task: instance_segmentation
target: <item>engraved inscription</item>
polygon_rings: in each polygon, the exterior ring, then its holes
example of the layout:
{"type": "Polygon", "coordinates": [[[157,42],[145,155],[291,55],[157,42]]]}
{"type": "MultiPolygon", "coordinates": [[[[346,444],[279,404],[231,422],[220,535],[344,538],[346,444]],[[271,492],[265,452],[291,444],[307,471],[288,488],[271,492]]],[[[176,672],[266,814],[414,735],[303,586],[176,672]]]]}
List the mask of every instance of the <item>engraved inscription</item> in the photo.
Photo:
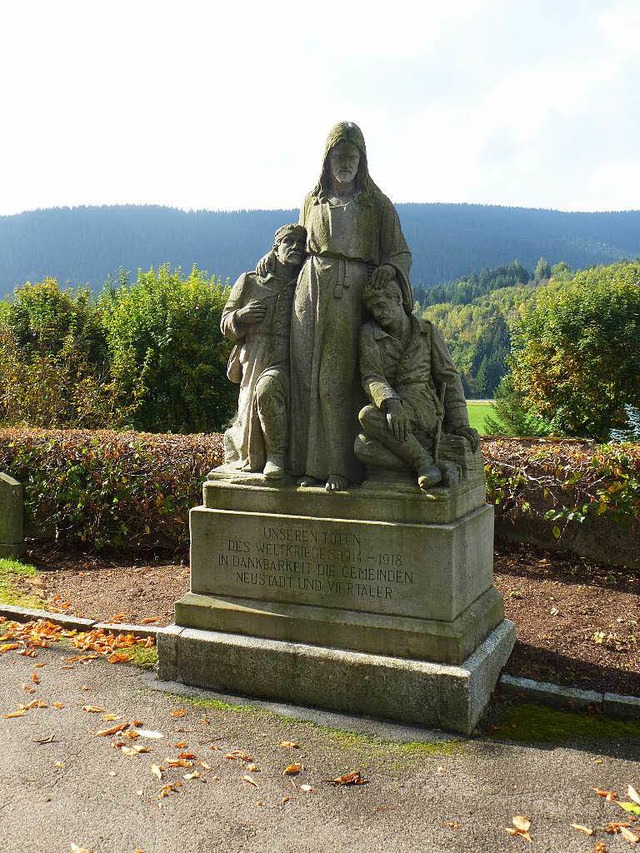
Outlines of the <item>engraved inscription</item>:
{"type": "Polygon", "coordinates": [[[264,526],[256,538],[228,538],[216,556],[217,567],[230,582],[247,588],[246,593],[251,596],[250,587],[259,588],[316,594],[319,598],[354,597],[361,599],[391,600],[411,596],[410,587],[415,583],[414,572],[404,568],[403,554],[378,552],[359,535],[345,531],[312,530],[304,527],[264,526]]]}

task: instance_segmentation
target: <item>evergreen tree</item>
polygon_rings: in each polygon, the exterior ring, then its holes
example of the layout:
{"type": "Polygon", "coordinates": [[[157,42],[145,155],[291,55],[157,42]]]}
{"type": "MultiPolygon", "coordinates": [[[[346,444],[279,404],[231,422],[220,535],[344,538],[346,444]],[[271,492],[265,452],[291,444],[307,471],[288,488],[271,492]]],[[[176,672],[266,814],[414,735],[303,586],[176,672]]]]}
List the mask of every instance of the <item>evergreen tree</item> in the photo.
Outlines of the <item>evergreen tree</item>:
{"type": "Polygon", "coordinates": [[[542,281],[550,279],[552,274],[551,267],[549,263],[545,258],[541,257],[538,261],[535,267],[534,272],[534,278],[538,281],[542,281]]]}

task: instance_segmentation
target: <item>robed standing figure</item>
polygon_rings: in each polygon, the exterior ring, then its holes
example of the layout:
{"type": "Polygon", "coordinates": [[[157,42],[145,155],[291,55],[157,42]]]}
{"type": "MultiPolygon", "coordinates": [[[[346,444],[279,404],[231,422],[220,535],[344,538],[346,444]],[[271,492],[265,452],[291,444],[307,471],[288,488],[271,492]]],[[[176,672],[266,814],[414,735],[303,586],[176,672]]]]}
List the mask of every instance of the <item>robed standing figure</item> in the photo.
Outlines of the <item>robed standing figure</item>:
{"type": "Polygon", "coordinates": [[[401,289],[405,311],[412,312],[412,300],[409,278],[411,256],[394,206],[375,184],[369,175],[364,137],[358,126],[351,122],[341,122],[332,129],[327,140],[320,179],[306,198],[300,216],[300,224],[307,229],[306,258],[297,282],[291,319],[290,471],[300,477],[302,485],[324,484],[327,490],[339,490],[362,480],[362,469],[353,452],[354,440],[358,432],[358,412],[364,402],[358,370],[358,339],[362,316],[362,289],[369,280],[383,283],[395,278],[401,289]]]}

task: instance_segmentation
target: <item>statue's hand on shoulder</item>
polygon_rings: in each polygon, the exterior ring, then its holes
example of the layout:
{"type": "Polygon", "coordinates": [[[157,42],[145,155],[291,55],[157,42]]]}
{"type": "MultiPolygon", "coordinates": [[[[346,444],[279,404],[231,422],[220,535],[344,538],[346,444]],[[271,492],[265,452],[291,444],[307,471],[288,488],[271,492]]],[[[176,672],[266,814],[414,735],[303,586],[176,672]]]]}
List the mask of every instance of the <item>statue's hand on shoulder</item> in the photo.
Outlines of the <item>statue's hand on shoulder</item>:
{"type": "Polygon", "coordinates": [[[374,287],[382,287],[396,277],[396,270],[391,264],[383,264],[373,271],[371,280],[374,287]]]}
{"type": "Polygon", "coordinates": [[[245,324],[253,324],[260,323],[264,318],[266,314],[266,306],[261,302],[257,300],[251,300],[247,305],[242,308],[237,310],[235,315],[236,321],[245,324]]]}
{"type": "Polygon", "coordinates": [[[412,429],[410,420],[405,412],[399,399],[388,399],[385,403],[385,409],[387,424],[397,441],[406,441],[407,436],[411,434],[412,429]]]}
{"type": "Polygon", "coordinates": [[[276,256],[274,250],[271,250],[259,260],[256,266],[256,272],[259,277],[265,278],[270,274],[274,274],[276,267],[276,256]]]}
{"type": "Polygon", "coordinates": [[[469,426],[461,426],[454,429],[452,432],[466,439],[471,445],[473,452],[476,452],[480,446],[480,439],[479,434],[476,430],[469,426]]]}

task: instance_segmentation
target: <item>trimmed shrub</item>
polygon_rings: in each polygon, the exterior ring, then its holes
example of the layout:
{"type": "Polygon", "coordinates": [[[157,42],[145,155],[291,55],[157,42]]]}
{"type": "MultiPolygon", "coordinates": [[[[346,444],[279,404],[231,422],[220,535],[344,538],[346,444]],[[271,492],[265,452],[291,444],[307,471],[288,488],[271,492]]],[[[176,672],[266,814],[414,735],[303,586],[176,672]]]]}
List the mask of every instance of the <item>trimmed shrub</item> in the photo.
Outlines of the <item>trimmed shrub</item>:
{"type": "Polygon", "coordinates": [[[81,544],[89,549],[116,548],[164,548],[184,550],[188,547],[188,510],[201,502],[201,487],[208,471],[222,462],[222,437],[218,435],[161,435],[129,432],[65,430],[0,429],[0,468],[24,484],[27,529],[39,535],[51,536],[62,544],[81,544]]]}

